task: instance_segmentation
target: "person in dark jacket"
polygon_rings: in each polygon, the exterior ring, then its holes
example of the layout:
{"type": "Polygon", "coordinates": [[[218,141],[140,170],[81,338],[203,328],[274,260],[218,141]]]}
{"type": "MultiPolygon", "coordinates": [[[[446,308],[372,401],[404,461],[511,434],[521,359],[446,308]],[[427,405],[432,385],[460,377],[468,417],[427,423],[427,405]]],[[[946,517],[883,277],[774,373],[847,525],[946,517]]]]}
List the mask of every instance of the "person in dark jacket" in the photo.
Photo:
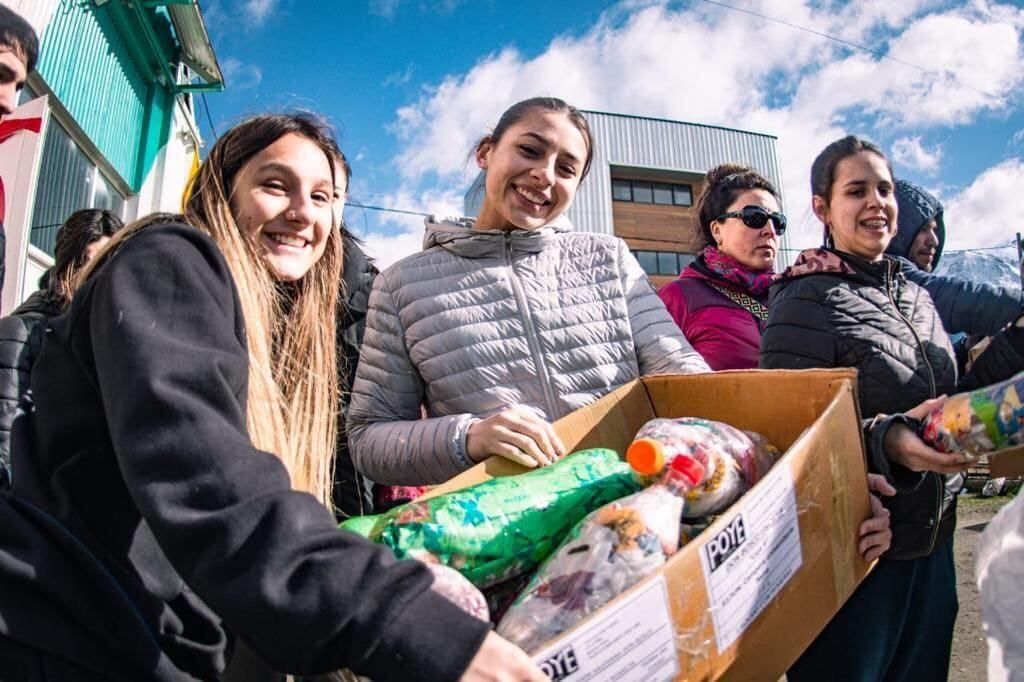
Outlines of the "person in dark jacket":
{"type": "Polygon", "coordinates": [[[89,261],[123,225],[121,219],[111,212],[100,209],[83,209],[72,214],[57,232],[54,266],[43,274],[40,280],[40,290],[36,291],[9,316],[0,319],[0,485],[6,485],[10,478],[10,433],[20,402],[28,391],[31,370],[41,346],[45,321],[67,310],[78,276],[89,261]]]}
{"type": "Polygon", "coordinates": [[[898,208],[898,224],[897,231],[884,252],[888,255],[905,259],[924,272],[933,272],[938,265],[944,247],[946,235],[943,206],[935,196],[918,186],[903,180],[895,180],[894,190],[898,208]]]}
{"type": "Polygon", "coordinates": [[[791,682],[807,680],[940,680],[946,678],[957,602],[951,538],[955,525],[955,495],[967,460],[963,454],[941,454],[926,445],[909,426],[907,416],[922,417],[937,404],[937,397],[957,390],[957,373],[950,342],[928,293],[905,279],[897,262],[883,254],[896,229],[897,210],[890,164],[877,146],[851,136],[830,144],[816,159],[811,170],[814,212],[827,228],[826,248],[805,251],[772,289],[769,318],[762,340],[761,368],[855,367],[858,371],[858,395],[861,414],[872,419],[866,427],[870,470],[885,475],[899,492],[885,502],[891,513],[892,547],[789,672],[791,682]]]}
{"type": "Polygon", "coordinates": [[[768,289],[773,279],[779,238],[785,231],[787,218],[779,212],[778,193],[772,184],[753,169],[733,164],[724,164],[710,170],[705,177],[704,188],[697,202],[697,217],[706,245],[701,254],[673,281],[661,288],[659,294],[673,318],[695,350],[703,356],[713,370],[757,368],[760,339],[768,314],[768,289]]]}
{"type": "Polygon", "coordinates": [[[15,427],[13,446],[15,480],[0,505],[0,668],[11,679],[25,679],[41,668],[60,680],[218,680],[236,643],[281,673],[318,674],[346,667],[377,680],[544,679],[525,654],[432,590],[431,572],[418,561],[396,561],[390,551],[339,529],[329,508],[337,406],[335,318],[342,259],[338,220],[349,167],[332,138],[316,121],[304,116],[264,115],[237,125],[218,140],[197,173],[184,211],[189,222],[124,228],[90,266],[68,312],[52,320],[31,380],[36,410],[15,427]]]}
{"type": "Polygon", "coordinates": [[[348,303],[340,310],[337,332],[340,368],[339,379],[341,389],[334,487],[334,503],[339,520],[355,516],[374,514],[372,482],[355,470],[349,451],[345,422],[348,412],[348,405],[365,331],[369,297],[378,269],[362,250],[359,240],[343,227],[342,236],[344,249],[342,282],[343,286],[342,295],[348,303]]]}
{"type": "MultiPolygon", "coordinates": [[[[32,26],[23,18],[8,7],[0,3],[0,122],[17,107],[18,95],[26,83],[27,75],[35,68],[39,52],[38,38],[32,26]]],[[[5,216],[5,192],[2,180],[0,180],[0,289],[2,289],[5,276],[5,252],[6,236],[3,224],[5,216]]]]}
{"type": "Polygon", "coordinates": [[[942,255],[946,237],[946,229],[943,206],[937,198],[922,188],[907,181],[895,180],[895,193],[898,206],[898,230],[886,250],[886,254],[897,259],[903,274],[908,280],[927,290],[933,301],[947,332],[952,335],[961,333],[982,337],[994,335],[1024,312],[1024,294],[1020,287],[999,287],[985,283],[977,283],[964,279],[934,274],[942,255]]]}

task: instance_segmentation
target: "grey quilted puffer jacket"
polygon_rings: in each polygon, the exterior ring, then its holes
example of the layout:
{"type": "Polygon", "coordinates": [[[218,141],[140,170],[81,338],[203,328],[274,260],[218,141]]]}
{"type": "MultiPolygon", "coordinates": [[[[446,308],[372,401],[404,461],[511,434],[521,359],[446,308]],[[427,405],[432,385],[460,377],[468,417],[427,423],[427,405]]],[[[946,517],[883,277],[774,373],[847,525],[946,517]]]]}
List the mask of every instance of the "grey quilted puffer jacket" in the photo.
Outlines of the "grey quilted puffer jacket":
{"type": "Polygon", "coordinates": [[[644,374],[710,372],[704,360],[690,347],[621,239],[549,226],[531,231],[487,231],[474,229],[471,219],[440,223],[428,218],[423,251],[393,265],[377,277],[370,299],[365,337],[349,409],[348,429],[352,456],[358,470],[380,484],[421,485],[442,482],[472,466],[465,443],[469,424],[515,404],[525,405],[547,420],[557,419],[644,374]],[[423,405],[428,418],[420,419],[423,405]]]}

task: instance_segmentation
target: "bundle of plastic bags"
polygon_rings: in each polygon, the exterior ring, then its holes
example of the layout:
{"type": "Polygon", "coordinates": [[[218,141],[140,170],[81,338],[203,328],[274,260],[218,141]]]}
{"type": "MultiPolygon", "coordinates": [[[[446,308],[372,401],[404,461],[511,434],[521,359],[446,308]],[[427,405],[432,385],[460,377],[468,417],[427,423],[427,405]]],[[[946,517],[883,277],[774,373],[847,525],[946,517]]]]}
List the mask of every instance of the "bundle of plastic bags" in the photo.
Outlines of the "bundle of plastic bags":
{"type": "Polygon", "coordinates": [[[943,405],[930,413],[921,424],[921,437],[939,452],[965,452],[976,455],[989,453],[1024,442],[1024,404],[1020,401],[1024,391],[1024,372],[1008,380],[970,392],[957,394],[948,398],[943,405]]]}
{"type": "Polygon", "coordinates": [[[342,524],[342,529],[354,532],[391,548],[399,558],[417,558],[455,568],[477,587],[487,587],[533,569],[554,550],[573,526],[588,513],[606,503],[637,491],[640,487],[638,477],[616,452],[606,449],[591,449],[574,453],[549,466],[519,475],[492,479],[464,489],[402,506],[381,515],[353,518],[342,524]]]}

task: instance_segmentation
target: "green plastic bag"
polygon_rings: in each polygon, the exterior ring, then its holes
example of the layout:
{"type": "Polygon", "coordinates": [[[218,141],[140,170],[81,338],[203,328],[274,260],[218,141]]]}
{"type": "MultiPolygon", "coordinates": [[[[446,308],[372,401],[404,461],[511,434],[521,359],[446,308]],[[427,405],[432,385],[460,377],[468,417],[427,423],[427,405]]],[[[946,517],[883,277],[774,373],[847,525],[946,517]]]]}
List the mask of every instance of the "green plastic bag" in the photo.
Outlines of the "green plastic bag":
{"type": "Polygon", "coordinates": [[[495,478],[461,490],[401,506],[381,515],[354,518],[342,523],[341,528],[361,535],[391,548],[399,558],[420,558],[445,564],[459,571],[478,587],[486,587],[531,570],[547,557],[575,525],[593,509],[641,489],[637,476],[615,451],[605,449],[590,449],[571,454],[550,466],[514,476],[495,478]]]}

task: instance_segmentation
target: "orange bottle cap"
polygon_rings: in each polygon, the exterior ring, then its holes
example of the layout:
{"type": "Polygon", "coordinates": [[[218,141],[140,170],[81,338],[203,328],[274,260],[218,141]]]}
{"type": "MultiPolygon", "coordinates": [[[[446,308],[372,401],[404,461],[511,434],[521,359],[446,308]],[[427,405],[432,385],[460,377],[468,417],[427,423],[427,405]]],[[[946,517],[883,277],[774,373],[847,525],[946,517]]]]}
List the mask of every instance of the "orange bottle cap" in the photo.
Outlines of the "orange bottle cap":
{"type": "Polygon", "coordinates": [[[665,460],[664,449],[661,443],[654,439],[648,438],[639,438],[632,443],[627,450],[626,458],[631,467],[637,472],[644,475],[652,475],[661,472],[665,466],[665,460]]]}

